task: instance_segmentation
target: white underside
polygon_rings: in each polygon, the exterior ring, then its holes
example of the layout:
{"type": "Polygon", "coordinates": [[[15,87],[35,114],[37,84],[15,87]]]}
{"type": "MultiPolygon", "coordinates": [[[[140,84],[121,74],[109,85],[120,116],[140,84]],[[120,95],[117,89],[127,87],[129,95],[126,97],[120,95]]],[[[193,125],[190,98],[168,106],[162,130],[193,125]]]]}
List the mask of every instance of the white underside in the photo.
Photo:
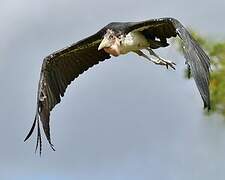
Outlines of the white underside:
{"type": "Polygon", "coordinates": [[[131,51],[135,51],[149,47],[149,43],[147,39],[139,32],[131,32],[127,34],[121,42],[120,46],[119,47],[120,54],[125,54],[131,51]]]}

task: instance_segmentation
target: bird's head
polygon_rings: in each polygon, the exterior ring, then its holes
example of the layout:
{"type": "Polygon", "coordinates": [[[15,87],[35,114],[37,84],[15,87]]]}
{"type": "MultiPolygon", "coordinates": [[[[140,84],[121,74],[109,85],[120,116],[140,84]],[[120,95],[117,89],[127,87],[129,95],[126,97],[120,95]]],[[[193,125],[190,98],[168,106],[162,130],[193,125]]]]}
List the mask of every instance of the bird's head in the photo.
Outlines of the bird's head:
{"type": "Polygon", "coordinates": [[[115,35],[114,31],[113,31],[109,29],[108,29],[105,35],[104,36],[104,37],[99,46],[98,49],[99,50],[106,48],[108,48],[112,46],[116,41],[117,40],[117,36],[115,35]]]}

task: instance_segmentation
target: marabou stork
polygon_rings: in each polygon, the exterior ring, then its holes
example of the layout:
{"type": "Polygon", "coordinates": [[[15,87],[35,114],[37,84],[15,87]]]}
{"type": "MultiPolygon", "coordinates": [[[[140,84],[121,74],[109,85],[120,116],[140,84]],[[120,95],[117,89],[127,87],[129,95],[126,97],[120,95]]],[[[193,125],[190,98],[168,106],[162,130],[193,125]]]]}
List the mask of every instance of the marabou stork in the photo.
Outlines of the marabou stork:
{"type": "Polygon", "coordinates": [[[35,126],[37,126],[37,136],[36,151],[39,145],[40,154],[42,149],[42,142],[40,128],[40,120],[47,139],[52,149],[55,150],[51,142],[49,120],[50,122],[50,111],[59,103],[64,94],[67,87],[74,79],[94,65],[111,57],[111,56],[117,56],[131,52],[135,53],[158,65],[169,67],[175,69],[175,63],[164,59],[157,55],[153,50],[161,47],[165,47],[169,45],[167,41],[168,38],[179,36],[181,40],[184,54],[188,68],[191,72],[204,103],[205,108],[210,109],[209,82],[209,78],[210,60],[208,56],[193,38],[184,26],[177,20],[173,18],[161,18],[138,22],[113,22],[107,25],[93,35],[77,42],[68,47],[55,52],[44,58],[40,75],[37,96],[37,109],[32,127],[24,141],[26,141],[31,135],[34,130],[35,126]],[[153,58],[144,54],[143,50],[147,50],[153,58]]]}

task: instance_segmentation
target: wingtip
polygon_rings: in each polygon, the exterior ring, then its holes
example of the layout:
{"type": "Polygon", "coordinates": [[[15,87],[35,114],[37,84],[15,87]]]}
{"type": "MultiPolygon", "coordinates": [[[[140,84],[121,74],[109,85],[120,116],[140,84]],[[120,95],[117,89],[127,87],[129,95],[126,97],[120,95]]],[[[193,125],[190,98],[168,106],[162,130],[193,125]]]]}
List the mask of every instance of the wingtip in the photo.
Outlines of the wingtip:
{"type": "Polygon", "coordinates": [[[27,135],[23,141],[26,142],[27,140],[27,138],[28,140],[30,136],[27,135]]]}
{"type": "Polygon", "coordinates": [[[57,151],[56,150],[53,144],[51,143],[50,142],[50,146],[53,151],[57,151]]]}
{"type": "Polygon", "coordinates": [[[208,103],[204,102],[204,109],[205,109],[209,112],[211,110],[211,106],[210,103],[208,103]]]}
{"type": "Polygon", "coordinates": [[[27,140],[27,138],[28,140],[30,136],[28,137],[28,136],[22,141],[26,142],[27,140]]]}
{"type": "Polygon", "coordinates": [[[35,118],[31,128],[29,132],[26,137],[25,136],[24,142],[28,140],[26,139],[29,139],[33,132],[36,124],[37,118],[37,117],[35,114],[35,118]]]}

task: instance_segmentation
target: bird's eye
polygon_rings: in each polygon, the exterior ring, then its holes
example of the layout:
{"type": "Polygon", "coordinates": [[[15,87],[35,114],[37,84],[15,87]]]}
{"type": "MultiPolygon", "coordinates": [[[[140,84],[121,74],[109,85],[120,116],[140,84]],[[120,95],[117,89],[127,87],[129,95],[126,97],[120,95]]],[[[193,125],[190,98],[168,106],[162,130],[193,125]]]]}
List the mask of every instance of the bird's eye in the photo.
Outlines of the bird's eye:
{"type": "Polygon", "coordinates": [[[113,37],[113,35],[110,35],[109,38],[112,39],[113,37]]]}

